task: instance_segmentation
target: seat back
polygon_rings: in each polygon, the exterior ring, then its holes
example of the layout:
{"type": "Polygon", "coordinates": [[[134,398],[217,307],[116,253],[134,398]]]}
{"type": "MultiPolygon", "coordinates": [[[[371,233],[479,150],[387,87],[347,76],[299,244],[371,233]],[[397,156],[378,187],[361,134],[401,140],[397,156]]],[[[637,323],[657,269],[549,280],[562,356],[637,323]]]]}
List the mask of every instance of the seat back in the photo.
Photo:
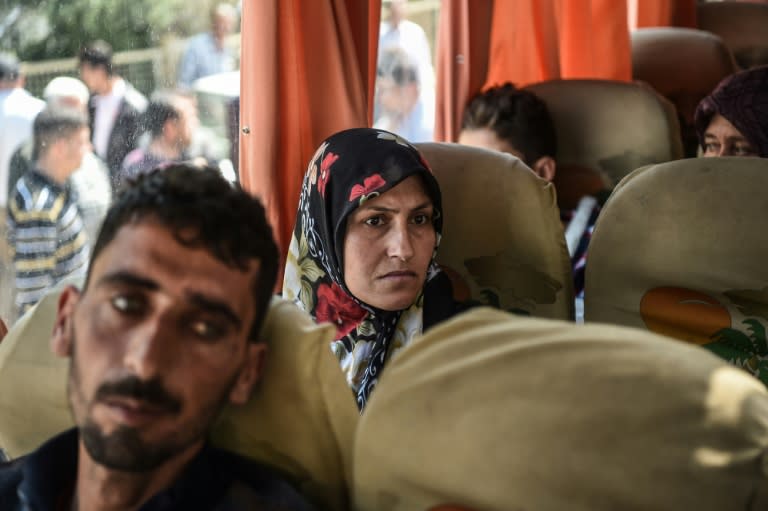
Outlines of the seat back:
{"type": "Polygon", "coordinates": [[[634,30],[631,35],[632,61],[633,79],[647,83],[674,105],[680,117],[681,135],[688,156],[695,156],[698,148],[698,142],[693,125],[694,112],[699,102],[713,90],[722,79],[736,71],[737,67],[730,51],[720,37],[706,31],[677,27],[654,27],[634,30]]]}
{"type": "MultiPolygon", "coordinates": [[[[629,172],[640,166],[680,158],[682,153],[678,124],[672,106],[648,87],[639,84],[600,80],[552,80],[527,87],[544,100],[553,118],[558,141],[557,159],[559,179],[567,179],[570,166],[599,172],[605,179],[605,185],[610,188],[629,172]]],[[[568,192],[555,181],[560,196],[568,192]]]]}
{"type": "Polygon", "coordinates": [[[768,452],[768,392],[757,380],[702,350],[640,330],[602,325],[578,325],[557,321],[517,317],[480,307],[437,326],[391,361],[359,422],[354,442],[353,467],[354,508],[360,511],[462,510],[491,511],[526,510],[548,511],[681,510],[710,511],[764,509],[768,506],[768,475],[763,464],[768,452]]]}
{"type": "MultiPolygon", "coordinates": [[[[347,510],[351,464],[351,442],[359,415],[356,404],[329,346],[335,330],[327,325],[318,326],[303,312],[288,302],[276,298],[270,307],[262,333],[270,348],[264,375],[248,404],[242,407],[226,407],[212,432],[213,443],[279,469],[292,479],[298,488],[324,509],[347,510]]],[[[13,326],[0,346],[0,447],[12,458],[28,453],[52,436],[73,426],[66,396],[68,360],[53,356],[49,347],[59,294],[64,285],[81,283],[70,279],[45,297],[13,326]]]]}
{"type": "Polygon", "coordinates": [[[699,28],[719,35],[733,53],[740,67],[745,68],[768,64],[768,4],[755,2],[713,2],[711,3],[700,3],[697,7],[697,18],[699,28]]]}
{"type": "Polygon", "coordinates": [[[533,316],[566,319],[573,318],[573,287],[569,258],[552,185],[537,176],[517,158],[507,154],[478,148],[446,143],[424,143],[416,145],[430,165],[441,187],[444,216],[443,235],[438,253],[438,262],[446,268],[461,296],[509,310],[524,312],[533,316]]]}
{"type": "Polygon", "coordinates": [[[690,158],[638,169],[619,185],[603,209],[592,237],[586,271],[585,302],[585,320],[611,323],[644,328],[705,347],[749,371],[768,384],[768,346],[765,333],[768,326],[768,267],[765,263],[768,241],[764,235],[768,206],[765,190],[768,186],[768,158],[690,158]]]}

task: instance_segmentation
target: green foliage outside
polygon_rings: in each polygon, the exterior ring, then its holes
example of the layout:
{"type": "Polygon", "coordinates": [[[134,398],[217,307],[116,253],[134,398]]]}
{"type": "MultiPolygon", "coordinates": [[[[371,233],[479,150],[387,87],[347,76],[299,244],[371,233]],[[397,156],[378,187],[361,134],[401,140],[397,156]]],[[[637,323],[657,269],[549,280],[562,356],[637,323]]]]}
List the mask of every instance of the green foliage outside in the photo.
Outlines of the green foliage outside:
{"type": "Polygon", "coordinates": [[[74,57],[82,44],[95,39],[103,39],[109,42],[116,52],[157,46],[166,35],[183,37],[205,30],[209,24],[209,10],[216,0],[0,0],[0,51],[15,53],[22,61],[32,61],[74,57]]]}

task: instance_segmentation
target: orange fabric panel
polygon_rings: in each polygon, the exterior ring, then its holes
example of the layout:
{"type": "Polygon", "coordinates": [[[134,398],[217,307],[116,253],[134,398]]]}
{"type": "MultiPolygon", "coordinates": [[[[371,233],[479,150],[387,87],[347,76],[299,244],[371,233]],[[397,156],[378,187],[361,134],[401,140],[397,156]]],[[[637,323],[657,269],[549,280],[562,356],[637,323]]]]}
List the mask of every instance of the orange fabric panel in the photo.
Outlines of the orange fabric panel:
{"type": "Polygon", "coordinates": [[[342,129],[369,125],[373,89],[381,0],[261,0],[243,2],[241,72],[241,125],[244,131],[240,136],[240,177],[244,188],[262,198],[282,254],[286,253],[294,223],[300,189],[307,162],[323,138],[342,129]]]}
{"type": "Polygon", "coordinates": [[[491,32],[489,69],[484,88],[510,81],[519,86],[560,77],[557,21],[555,16],[556,0],[494,0],[491,32]]]}
{"type": "Polygon", "coordinates": [[[494,4],[494,16],[491,34],[491,56],[485,88],[509,81],[519,86],[557,78],[597,78],[627,81],[631,80],[631,58],[626,3],[614,0],[497,0],[494,4]]]}
{"type": "Polygon", "coordinates": [[[631,81],[631,52],[629,32],[627,24],[627,3],[614,0],[565,0],[560,2],[560,39],[559,43],[560,53],[560,77],[573,79],[580,78],[592,78],[631,81]]]}
{"type": "Polygon", "coordinates": [[[493,0],[443,0],[440,8],[437,49],[437,76],[435,134],[435,139],[439,141],[456,141],[460,127],[464,108],[469,98],[480,90],[485,81],[488,65],[490,32],[493,0]]]}

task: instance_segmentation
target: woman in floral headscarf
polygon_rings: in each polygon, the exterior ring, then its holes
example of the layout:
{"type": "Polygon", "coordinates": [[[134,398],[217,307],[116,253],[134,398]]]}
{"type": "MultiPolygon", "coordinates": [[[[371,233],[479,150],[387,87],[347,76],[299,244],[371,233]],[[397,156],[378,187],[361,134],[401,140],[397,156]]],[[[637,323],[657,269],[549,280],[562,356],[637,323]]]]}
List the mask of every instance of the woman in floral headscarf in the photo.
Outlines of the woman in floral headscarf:
{"type": "Polygon", "coordinates": [[[323,142],[310,161],[303,183],[296,223],[286,265],[283,296],[296,302],[319,322],[330,321],[336,325],[337,334],[332,346],[362,411],[387,359],[430,326],[454,314],[458,309],[452,298],[450,282],[434,261],[442,227],[441,197],[438,184],[420,153],[405,140],[387,131],[360,128],[339,132],[323,142]]]}

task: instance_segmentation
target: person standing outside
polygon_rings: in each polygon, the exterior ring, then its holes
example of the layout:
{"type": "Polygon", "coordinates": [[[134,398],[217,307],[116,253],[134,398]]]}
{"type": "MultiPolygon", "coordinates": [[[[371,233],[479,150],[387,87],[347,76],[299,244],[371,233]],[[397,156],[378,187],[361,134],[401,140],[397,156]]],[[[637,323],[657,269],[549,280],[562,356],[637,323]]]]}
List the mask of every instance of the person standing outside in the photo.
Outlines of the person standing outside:
{"type": "Polygon", "coordinates": [[[32,136],[32,124],[37,114],[44,108],[45,104],[42,100],[35,98],[24,89],[24,80],[18,60],[14,57],[0,54],[0,210],[4,211],[7,201],[9,191],[7,186],[10,162],[13,154],[20,146],[32,136]]]}
{"type": "Polygon", "coordinates": [[[235,56],[232,50],[226,46],[226,37],[234,30],[237,19],[237,10],[232,5],[225,3],[218,3],[211,12],[211,31],[194,36],[190,39],[182,57],[179,67],[177,85],[181,89],[191,89],[193,82],[202,77],[233,70],[235,69],[235,56]]]}
{"type": "Polygon", "coordinates": [[[15,273],[16,303],[19,312],[24,312],[38,301],[50,287],[66,277],[85,272],[89,249],[86,232],[77,206],[66,183],[71,174],[81,166],[83,158],[91,148],[87,118],[83,113],[73,109],[48,107],[36,117],[33,127],[35,166],[18,180],[8,203],[8,216],[9,236],[15,273]]]}
{"type": "Polygon", "coordinates": [[[99,157],[106,162],[110,172],[114,189],[116,184],[115,179],[125,156],[138,145],[138,140],[141,133],[140,117],[147,105],[147,99],[125,80],[113,72],[112,47],[104,41],[99,40],[82,47],[79,56],[79,67],[80,77],[92,94],[89,106],[90,125],[94,150],[99,157]]]}
{"type": "Polygon", "coordinates": [[[147,172],[161,165],[189,159],[188,150],[192,142],[193,134],[198,125],[198,121],[195,104],[193,98],[181,93],[169,91],[159,91],[152,96],[144,116],[144,125],[151,137],[148,146],[138,148],[129,153],[124,160],[118,178],[118,186],[122,186],[126,180],[147,172]]]}

